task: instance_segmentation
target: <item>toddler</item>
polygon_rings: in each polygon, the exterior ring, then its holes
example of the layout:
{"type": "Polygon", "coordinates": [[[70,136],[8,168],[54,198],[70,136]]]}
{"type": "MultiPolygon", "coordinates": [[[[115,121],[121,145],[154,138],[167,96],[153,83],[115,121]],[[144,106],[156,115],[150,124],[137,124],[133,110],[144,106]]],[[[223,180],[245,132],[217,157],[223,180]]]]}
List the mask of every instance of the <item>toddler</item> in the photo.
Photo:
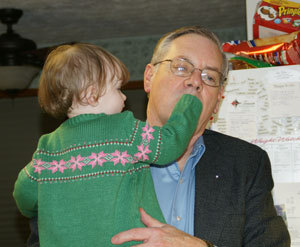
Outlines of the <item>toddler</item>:
{"type": "MultiPolygon", "coordinates": [[[[129,80],[129,74],[123,63],[107,51],[95,45],[79,43],[71,45],[62,45],[51,52],[47,58],[41,76],[38,97],[41,108],[54,117],[69,117],[52,133],[41,136],[36,150],[29,164],[21,170],[15,185],[13,196],[21,213],[28,218],[38,217],[38,227],[41,246],[94,246],[111,246],[111,237],[122,231],[138,227],[145,227],[140,220],[138,207],[144,208],[152,217],[164,222],[156,197],[150,171],[150,163],[166,164],[178,158],[184,151],[196,127],[203,105],[195,96],[184,94],[176,105],[167,123],[162,127],[156,127],[135,119],[130,111],[122,111],[126,97],[121,91],[121,87],[129,80]]],[[[122,246],[130,246],[135,243],[131,242],[122,246]]]]}

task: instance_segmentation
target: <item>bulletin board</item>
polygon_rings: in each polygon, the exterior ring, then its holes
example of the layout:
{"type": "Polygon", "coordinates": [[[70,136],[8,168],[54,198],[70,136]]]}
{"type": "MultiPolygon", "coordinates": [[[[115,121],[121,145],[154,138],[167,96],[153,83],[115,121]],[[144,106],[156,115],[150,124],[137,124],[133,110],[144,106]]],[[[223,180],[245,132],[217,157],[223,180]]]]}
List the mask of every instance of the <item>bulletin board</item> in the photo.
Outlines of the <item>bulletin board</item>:
{"type": "Polygon", "coordinates": [[[221,103],[218,115],[213,118],[215,119],[211,124],[211,129],[233,136],[240,138],[259,146],[267,151],[271,161],[273,178],[275,183],[273,194],[278,213],[280,213],[286,221],[292,240],[292,247],[300,247],[300,65],[291,65],[289,66],[281,66],[266,68],[230,71],[226,87],[224,93],[224,98],[221,103]]]}

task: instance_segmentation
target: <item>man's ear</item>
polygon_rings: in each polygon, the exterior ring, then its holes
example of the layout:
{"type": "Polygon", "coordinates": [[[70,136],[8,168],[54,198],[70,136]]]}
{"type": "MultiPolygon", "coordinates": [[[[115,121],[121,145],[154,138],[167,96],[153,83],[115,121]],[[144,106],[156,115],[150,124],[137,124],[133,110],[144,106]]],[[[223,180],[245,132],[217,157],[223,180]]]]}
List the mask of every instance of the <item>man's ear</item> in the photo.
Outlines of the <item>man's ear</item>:
{"type": "Polygon", "coordinates": [[[217,98],[217,102],[215,108],[213,112],[215,114],[217,114],[219,109],[220,104],[223,97],[224,89],[224,84],[219,90],[217,98]]]}
{"type": "Polygon", "coordinates": [[[152,81],[152,77],[154,73],[154,66],[151,64],[147,64],[144,72],[144,89],[146,93],[150,93],[152,81]]]}

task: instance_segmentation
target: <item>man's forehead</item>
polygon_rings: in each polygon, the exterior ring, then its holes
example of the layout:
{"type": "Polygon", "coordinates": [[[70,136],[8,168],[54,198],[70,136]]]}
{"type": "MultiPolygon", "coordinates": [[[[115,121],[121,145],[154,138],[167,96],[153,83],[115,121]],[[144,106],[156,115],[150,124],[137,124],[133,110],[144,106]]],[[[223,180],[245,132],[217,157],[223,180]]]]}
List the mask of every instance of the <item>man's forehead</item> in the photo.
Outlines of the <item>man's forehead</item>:
{"type": "Polygon", "coordinates": [[[203,52],[209,50],[222,54],[218,46],[215,42],[208,38],[199,34],[187,34],[174,39],[170,44],[170,46],[167,53],[179,52],[185,52],[194,54],[196,52],[203,52]]]}
{"type": "Polygon", "coordinates": [[[216,68],[220,70],[222,66],[222,54],[217,44],[208,38],[197,34],[186,34],[188,35],[181,36],[174,40],[171,43],[167,53],[165,55],[164,59],[172,59],[178,57],[184,58],[189,61],[196,66],[210,66],[216,68]],[[200,64],[204,62],[206,64],[200,64]]]}

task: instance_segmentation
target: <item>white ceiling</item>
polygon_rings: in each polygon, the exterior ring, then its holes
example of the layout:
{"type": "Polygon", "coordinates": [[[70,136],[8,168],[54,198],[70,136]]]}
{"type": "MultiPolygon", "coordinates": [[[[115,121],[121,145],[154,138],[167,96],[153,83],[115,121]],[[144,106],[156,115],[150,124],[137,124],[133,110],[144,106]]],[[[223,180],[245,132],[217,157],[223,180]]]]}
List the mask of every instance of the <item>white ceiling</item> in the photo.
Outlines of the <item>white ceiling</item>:
{"type": "MultiPolygon", "coordinates": [[[[17,24],[13,26],[14,31],[19,34],[24,38],[28,38],[33,40],[37,43],[38,48],[61,43],[76,41],[89,41],[123,37],[147,36],[154,35],[160,35],[181,26],[199,24],[211,29],[219,29],[239,27],[244,26],[246,30],[246,13],[244,0],[161,0],[54,0],[0,0],[0,8],[17,8],[23,10],[23,15],[17,24]]],[[[0,34],[4,33],[6,29],[5,25],[0,24],[0,34]]]]}

